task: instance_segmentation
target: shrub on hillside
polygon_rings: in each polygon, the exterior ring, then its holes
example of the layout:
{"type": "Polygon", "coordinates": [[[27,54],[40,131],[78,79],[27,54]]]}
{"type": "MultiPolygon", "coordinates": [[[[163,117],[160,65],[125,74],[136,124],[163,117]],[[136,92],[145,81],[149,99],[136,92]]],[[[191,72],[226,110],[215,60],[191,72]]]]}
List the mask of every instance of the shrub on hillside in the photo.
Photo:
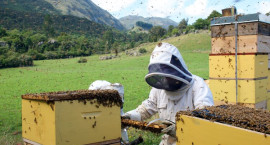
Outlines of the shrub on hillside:
{"type": "Polygon", "coordinates": [[[33,60],[31,56],[26,55],[22,54],[24,55],[18,55],[20,54],[10,51],[2,55],[0,55],[0,68],[14,67],[25,66],[32,66],[33,64],[33,60]]]}
{"type": "Polygon", "coordinates": [[[146,53],[148,51],[144,48],[140,48],[139,51],[141,53],[146,53]]]}
{"type": "Polygon", "coordinates": [[[78,61],[78,63],[87,63],[87,59],[85,58],[80,58],[78,61]]]}
{"type": "Polygon", "coordinates": [[[33,66],[33,58],[30,56],[26,55],[22,54],[24,55],[20,55],[18,59],[19,59],[20,65],[21,66],[33,66]]]}

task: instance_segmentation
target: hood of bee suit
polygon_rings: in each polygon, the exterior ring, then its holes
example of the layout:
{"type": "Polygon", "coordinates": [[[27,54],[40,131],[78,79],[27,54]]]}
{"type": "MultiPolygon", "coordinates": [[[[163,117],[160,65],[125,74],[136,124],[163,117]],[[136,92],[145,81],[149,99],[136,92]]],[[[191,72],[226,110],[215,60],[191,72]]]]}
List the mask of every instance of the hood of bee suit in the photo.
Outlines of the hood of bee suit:
{"type": "Polygon", "coordinates": [[[155,48],[150,57],[150,62],[148,68],[149,72],[145,77],[146,82],[151,86],[158,89],[163,89],[167,91],[170,91],[183,90],[190,87],[193,83],[193,76],[189,71],[178,49],[174,46],[168,43],[159,43],[155,48]]]}

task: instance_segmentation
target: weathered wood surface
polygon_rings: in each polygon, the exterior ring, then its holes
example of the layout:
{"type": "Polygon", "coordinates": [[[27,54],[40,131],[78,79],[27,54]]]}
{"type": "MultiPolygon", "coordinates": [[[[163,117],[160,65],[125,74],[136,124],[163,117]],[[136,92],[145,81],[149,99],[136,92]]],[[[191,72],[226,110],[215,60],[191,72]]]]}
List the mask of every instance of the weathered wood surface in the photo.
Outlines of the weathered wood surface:
{"type": "MultiPolygon", "coordinates": [[[[270,36],[270,24],[259,22],[254,22],[250,23],[239,23],[238,26],[238,34],[239,36],[246,35],[261,35],[270,36]]],[[[235,26],[234,24],[230,24],[228,25],[224,25],[212,26],[211,29],[211,37],[213,38],[218,37],[222,37],[235,36],[235,26]]]]}
{"type": "MultiPolygon", "coordinates": [[[[239,36],[238,39],[238,53],[270,53],[270,36],[260,35],[246,35],[244,36],[239,36]]],[[[231,37],[226,37],[212,38],[211,41],[212,49],[211,53],[214,54],[234,53],[235,53],[235,37],[233,36],[229,36],[231,37]]]]}

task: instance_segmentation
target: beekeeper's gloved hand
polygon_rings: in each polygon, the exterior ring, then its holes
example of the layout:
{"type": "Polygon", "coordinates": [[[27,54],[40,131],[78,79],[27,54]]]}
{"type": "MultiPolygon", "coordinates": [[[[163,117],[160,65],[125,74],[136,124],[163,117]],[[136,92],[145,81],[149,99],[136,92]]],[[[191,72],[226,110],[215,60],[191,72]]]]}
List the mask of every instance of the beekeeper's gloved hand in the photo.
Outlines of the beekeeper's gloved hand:
{"type": "Polygon", "coordinates": [[[173,137],[176,137],[176,132],[175,123],[168,122],[164,122],[161,124],[164,124],[168,126],[168,127],[162,130],[161,132],[169,135],[173,137]]]}
{"type": "Polygon", "coordinates": [[[121,116],[123,117],[121,118],[134,120],[141,121],[141,114],[135,109],[133,110],[132,110],[128,112],[121,116]]]}

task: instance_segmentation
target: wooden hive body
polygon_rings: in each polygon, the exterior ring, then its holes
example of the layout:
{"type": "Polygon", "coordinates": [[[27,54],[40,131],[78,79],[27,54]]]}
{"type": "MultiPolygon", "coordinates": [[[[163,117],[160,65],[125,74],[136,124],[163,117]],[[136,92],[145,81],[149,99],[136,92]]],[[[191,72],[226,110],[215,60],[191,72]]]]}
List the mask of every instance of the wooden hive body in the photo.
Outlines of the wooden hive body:
{"type": "Polygon", "coordinates": [[[178,138],[177,145],[269,145],[270,143],[270,135],[236,127],[229,125],[211,121],[204,119],[199,118],[185,115],[181,115],[181,117],[176,123],[177,128],[176,132],[177,140],[178,138]]]}
{"type": "Polygon", "coordinates": [[[237,103],[243,104],[250,107],[267,109],[268,94],[267,91],[270,87],[268,67],[269,69],[270,47],[270,17],[256,13],[258,14],[243,15],[215,18],[211,22],[211,28],[212,46],[211,53],[209,56],[209,85],[213,95],[215,103],[215,105],[225,104],[227,103],[232,104],[236,104],[236,88],[238,89],[237,103]],[[235,48],[236,50],[235,41],[235,22],[238,26],[237,34],[237,80],[238,86],[236,87],[236,78],[235,74],[236,70],[235,57],[235,48]]]}
{"type": "Polygon", "coordinates": [[[120,109],[121,99],[118,93],[114,91],[72,91],[70,92],[63,92],[54,94],[55,97],[50,97],[50,94],[32,94],[22,96],[22,135],[26,143],[32,144],[55,145],[77,145],[102,143],[103,144],[120,144],[121,130],[120,109]]]}
{"type": "MultiPolygon", "coordinates": [[[[262,54],[239,54],[237,58],[238,71],[238,78],[242,79],[259,78],[265,78],[265,80],[268,76],[268,55],[262,54]]],[[[230,54],[216,55],[211,54],[209,57],[209,78],[213,78],[217,79],[224,78],[224,79],[235,78],[235,56],[234,54],[230,54]]]]}

